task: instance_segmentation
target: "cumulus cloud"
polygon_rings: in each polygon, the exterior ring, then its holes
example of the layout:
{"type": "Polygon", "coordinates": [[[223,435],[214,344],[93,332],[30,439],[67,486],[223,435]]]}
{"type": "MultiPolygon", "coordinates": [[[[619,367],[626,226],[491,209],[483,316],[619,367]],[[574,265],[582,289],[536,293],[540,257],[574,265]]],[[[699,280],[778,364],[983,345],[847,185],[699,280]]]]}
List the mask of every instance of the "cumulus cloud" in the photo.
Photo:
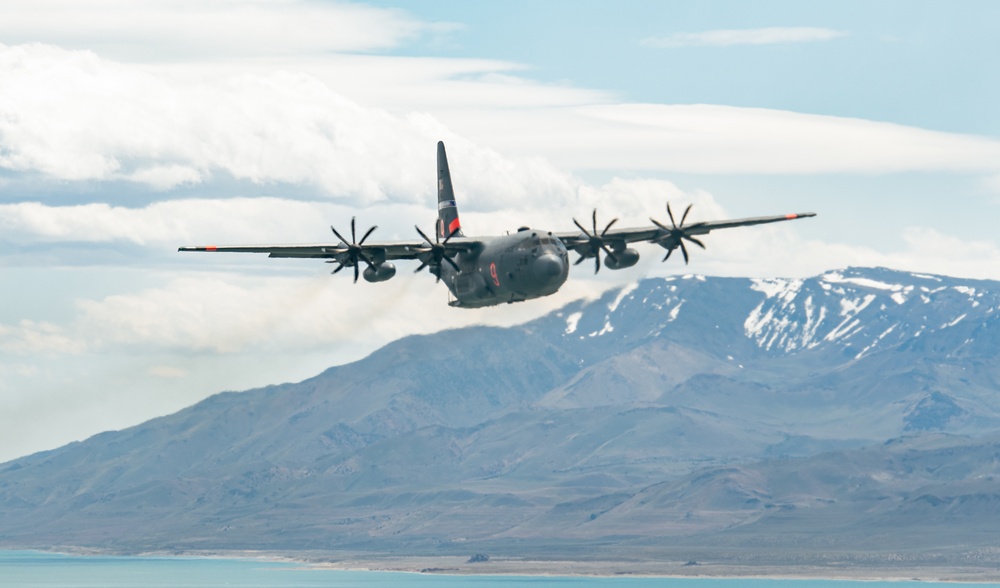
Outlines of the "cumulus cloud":
{"type": "MultiPolygon", "coordinates": [[[[77,300],[75,316],[63,326],[26,320],[14,325],[0,325],[0,349],[20,355],[48,355],[122,353],[154,355],[165,351],[175,354],[237,354],[266,351],[285,354],[323,349],[331,356],[350,361],[388,341],[407,335],[475,324],[512,325],[539,316],[578,297],[596,295],[609,285],[585,280],[569,285],[558,295],[530,304],[498,307],[477,312],[466,312],[447,307],[447,289],[427,275],[405,275],[385,284],[352,283],[342,276],[330,277],[320,263],[316,274],[308,277],[282,277],[205,272],[191,272],[165,277],[164,284],[131,292],[77,300]]],[[[179,369],[156,365],[150,373],[159,377],[179,378],[185,375],[179,369]]]]}
{"type": "MultiPolygon", "coordinates": [[[[545,199],[564,203],[577,189],[574,179],[559,168],[655,170],[690,173],[877,173],[919,170],[975,171],[996,174],[1000,168],[1000,140],[871,121],[773,110],[710,105],[607,104],[604,98],[524,83],[529,101],[504,107],[463,108],[449,112],[447,127],[435,115],[362,106],[332,88],[332,71],[260,70],[223,74],[213,69],[150,68],[107,61],[90,52],[34,45],[0,48],[0,168],[68,181],[130,182],[160,191],[233,178],[266,186],[293,185],[315,190],[317,196],[370,204],[378,202],[425,204],[433,195],[434,144],[441,138],[448,142],[449,155],[471,207],[487,204],[498,195],[521,204],[545,199]],[[553,109],[546,99],[562,103],[566,107],[553,109]]],[[[510,80],[450,82],[481,97],[511,85],[510,80]]],[[[503,65],[479,63],[480,73],[503,65]]]]}
{"type": "Polygon", "coordinates": [[[400,10],[379,8],[349,2],[311,2],[307,0],[152,0],[141,2],[122,0],[92,0],[84,3],[71,0],[36,0],[29,3],[3,3],[0,7],[0,37],[17,42],[41,41],[71,47],[98,47],[102,53],[129,60],[249,57],[342,51],[368,51],[388,49],[424,34],[438,34],[457,28],[454,24],[421,22],[400,10]]]}
{"type": "MultiPolygon", "coordinates": [[[[435,194],[428,193],[425,202],[414,205],[386,203],[364,207],[272,197],[180,199],[155,202],[139,208],[98,203],[74,205],[52,205],[40,202],[0,203],[0,241],[22,245],[39,245],[69,243],[131,243],[175,256],[178,245],[315,243],[334,241],[329,224],[344,232],[355,215],[361,231],[378,224],[373,241],[417,238],[414,223],[429,231],[436,217],[435,194]]],[[[605,222],[618,216],[622,225],[649,226],[651,215],[666,222],[665,202],[673,202],[678,212],[689,202],[703,218],[725,218],[726,212],[704,191],[684,192],[672,183],[664,180],[615,178],[601,185],[590,185],[568,174],[548,178],[550,185],[560,185],[555,198],[544,192],[531,192],[526,188],[532,184],[545,186],[545,178],[511,180],[506,170],[518,171],[518,165],[508,161],[486,162],[481,166],[497,165],[499,170],[480,179],[471,193],[461,188],[468,174],[463,168],[454,168],[453,176],[459,189],[459,208],[467,233],[479,235],[499,235],[525,225],[552,231],[573,231],[572,219],[587,220],[595,207],[605,222]]],[[[204,260],[184,259],[189,263],[200,263],[204,260]]]]}
{"type": "Polygon", "coordinates": [[[0,103],[4,103],[4,116],[0,116],[0,167],[16,172],[40,173],[59,180],[121,181],[136,182],[158,190],[208,182],[216,175],[265,185],[290,184],[314,189],[317,197],[334,197],[364,203],[384,201],[426,203],[434,192],[434,146],[439,138],[448,141],[449,155],[462,165],[467,193],[475,195],[502,188],[508,199],[523,201],[530,197],[563,198],[572,184],[567,175],[540,159],[511,160],[454,134],[433,117],[422,113],[397,114],[356,104],[311,75],[282,71],[216,77],[213,72],[182,74],[168,68],[156,70],[110,62],[91,53],[34,45],[0,48],[0,103]]]}
{"type": "Polygon", "coordinates": [[[639,42],[644,46],[654,48],[713,46],[723,47],[743,45],[764,45],[811,42],[827,41],[848,36],[846,32],[827,28],[807,27],[769,27],[752,29],[723,29],[692,33],[679,33],[658,37],[649,37],[639,42]]]}
{"type": "Polygon", "coordinates": [[[399,119],[376,109],[361,108],[307,75],[278,71],[266,76],[239,76],[218,80],[178,80],[152,74],[139,67],[108,62],[89,52],[72,52],[48,46],[19,46],[0,49],[0,97],[7,114],[0,118],[0,166],[15,171],[39,172],[61,180],[128,180],[144,182],[160,189],[201,181],[216,172],[259,183],[282,182],[310,185],[325,193],[368,200],[384,199],[389,194],[412,194],[415,179],[427,173],[418,169],[417,146],[430,150],[434,143],[419,119],[399,119]]]}

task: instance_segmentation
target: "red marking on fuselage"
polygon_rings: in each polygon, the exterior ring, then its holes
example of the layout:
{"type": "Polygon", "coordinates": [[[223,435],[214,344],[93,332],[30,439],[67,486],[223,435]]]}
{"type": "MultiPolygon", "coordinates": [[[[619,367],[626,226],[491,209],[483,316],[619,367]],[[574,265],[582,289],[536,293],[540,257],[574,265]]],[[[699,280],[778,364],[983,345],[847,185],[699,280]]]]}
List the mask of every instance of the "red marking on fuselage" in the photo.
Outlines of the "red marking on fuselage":
{"type": "Polygon", "coordinates": [[[490,267],[490,274],[493,280],[494,284],[498,287],[500,286],[500,282],[498,276],[496,267],[495,262],[491,262],[490,267]]]}

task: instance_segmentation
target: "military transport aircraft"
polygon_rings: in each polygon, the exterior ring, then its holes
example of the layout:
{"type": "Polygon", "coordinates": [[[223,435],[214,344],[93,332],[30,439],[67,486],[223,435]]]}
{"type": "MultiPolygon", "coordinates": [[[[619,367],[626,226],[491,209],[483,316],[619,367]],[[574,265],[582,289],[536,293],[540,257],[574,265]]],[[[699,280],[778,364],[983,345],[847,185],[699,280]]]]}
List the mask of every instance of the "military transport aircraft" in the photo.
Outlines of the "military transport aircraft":
{"type": "Polygon", "coordinates": [[[438,178],[438,218],[434,241],[416,225],[421,240],[382,242],[366,242],[377,227],[372,225],[358,241],[354,217],[351,221],[351,241],[330,226],[339,243],[318,244],[180,247],[179,251],[234,252],[268,253],[269,257],[292,258],[320,258],[338,264],[333,274],[351,266],[356,283],[360,273],[369,283],[391,279],[397,273],[392,260],[420,260],[415,273],[425,268],[445,283],[454,298],[448,302],[454,307],[473,308],[534,299],[555,293],[567,279],[569,268],[568,251],[579,254],[576,264],[593,257],[595,273],[600,270],[602,251],[605,266],[614,270],[632,267],[639,259],[639,253],[627,244],[646,240],[666,249],[665,262],[678,247],[686,264],[690,258],[684,241],[706,248],[696,236],[718,229],[762,224],[814,216],[808,213],[717,221],[705,221],[684,225],[691,207],[686,208],[678,224],[668,203],[667,210],[670,226],[651,218],[653,227],[611,229],[618,219],[613,219],[599,232],[595,208],[589,229],[573,218],[578,231],[554,232],[523,227],[513,234],[487,237],[466,237],[462,231],[444,146],[440,141],[437,146],[438,178]]]}

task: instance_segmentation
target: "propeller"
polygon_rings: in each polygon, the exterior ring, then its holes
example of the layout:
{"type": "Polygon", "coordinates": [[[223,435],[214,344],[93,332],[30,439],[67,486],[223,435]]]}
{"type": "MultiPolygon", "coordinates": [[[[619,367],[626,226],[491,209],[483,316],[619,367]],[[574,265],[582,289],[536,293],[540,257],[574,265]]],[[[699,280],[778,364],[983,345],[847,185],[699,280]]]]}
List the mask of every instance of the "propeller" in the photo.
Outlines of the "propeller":
{"type": "MultiPolygon", "coordinates": [[[[435,265],[439,267],[444,260],[448,263],[457,271],[461,271],[459,267],[453,259],[446,255],[447,251],[446,246],[448,242],[456,233],[451,233],[443,242],[439,241],[439,235],[435,231],[435,240],[432,242],[428,236],[415,224],[415,229],[426,242],[428,246],[421,249],[420,253],[428,253],[427,257],[422,257],[422,264],[413,272],[416,273],[431,265],[435,265]]],[[[436,281],[440,281],[440,276],[438,273],[436,281]]]]}
{"type": "Polygon", "coordinates": [[[693,205],[688,205],[683,214],[679,225],[675,220],[669,202],[666,207],[671,223],[672,227],[667,226],[654,219],[649,219],[657,226],[667,233],[651,241],[660,244],[670,241],[666,254],[662,261],[666,261],[675,249],[679,246],[682,252],[684,259],[686,265],[689,260],[689,255],[683,240],[688,240],[705,250],[705,246],[701,241],[690,235],[687,231],[705,225],[704,221],[684,227],[684,223],[693,205]]]}
{"type": "Polygon", "coordinates": [[[364,252],[363,245],[365,241],[378,226],[373,226],[364,234],[359,242],[356,238],[356,218],[352,216],[351,223],[351,232],[352,238],[349,243],[331,224],[331,229],[337,238],[347,246],[346,255],[346,259],[336,261],[340,264],[332,273],[334,275],[346,267],[350,266],[354,266],[354,282],[357,283],[359,276],[359,261],[364,261],[370,268],[374,269],[374,265],[368,256],[364,252]]]}
{"type": "Polygon", "coordinates": [[[576,225],[589,239],[587,246],[589,250],[586,254],[581,253],[580,257],[573,265],[578,265],[591,256],[595,258],[595,274],[599,272],[600,264],[600,251],[604,251],[606,255],[616,262],[619,261],[617,257],[605,243],[604,237],[608,230],[619,220],[616,218],[612,219],[598,235],[596,218],[597,212],[595,207],[592,217],[592,233],[590,232],[574,218],[573,221],[576,225]]]}

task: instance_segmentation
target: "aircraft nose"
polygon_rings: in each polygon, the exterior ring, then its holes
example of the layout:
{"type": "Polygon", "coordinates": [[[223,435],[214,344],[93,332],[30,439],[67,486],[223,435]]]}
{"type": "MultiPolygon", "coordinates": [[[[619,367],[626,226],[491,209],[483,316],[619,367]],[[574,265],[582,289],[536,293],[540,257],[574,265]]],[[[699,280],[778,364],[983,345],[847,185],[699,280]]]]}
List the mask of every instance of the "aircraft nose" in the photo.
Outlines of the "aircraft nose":
{"type": "Polygon", "coordinates": [[[533,270],[536,277],[543,282],[547,282],[563,273],[564,269],[564,263],[560,258],[552,254],[544,254],[535,259],[533,266],[533,270]]]}

